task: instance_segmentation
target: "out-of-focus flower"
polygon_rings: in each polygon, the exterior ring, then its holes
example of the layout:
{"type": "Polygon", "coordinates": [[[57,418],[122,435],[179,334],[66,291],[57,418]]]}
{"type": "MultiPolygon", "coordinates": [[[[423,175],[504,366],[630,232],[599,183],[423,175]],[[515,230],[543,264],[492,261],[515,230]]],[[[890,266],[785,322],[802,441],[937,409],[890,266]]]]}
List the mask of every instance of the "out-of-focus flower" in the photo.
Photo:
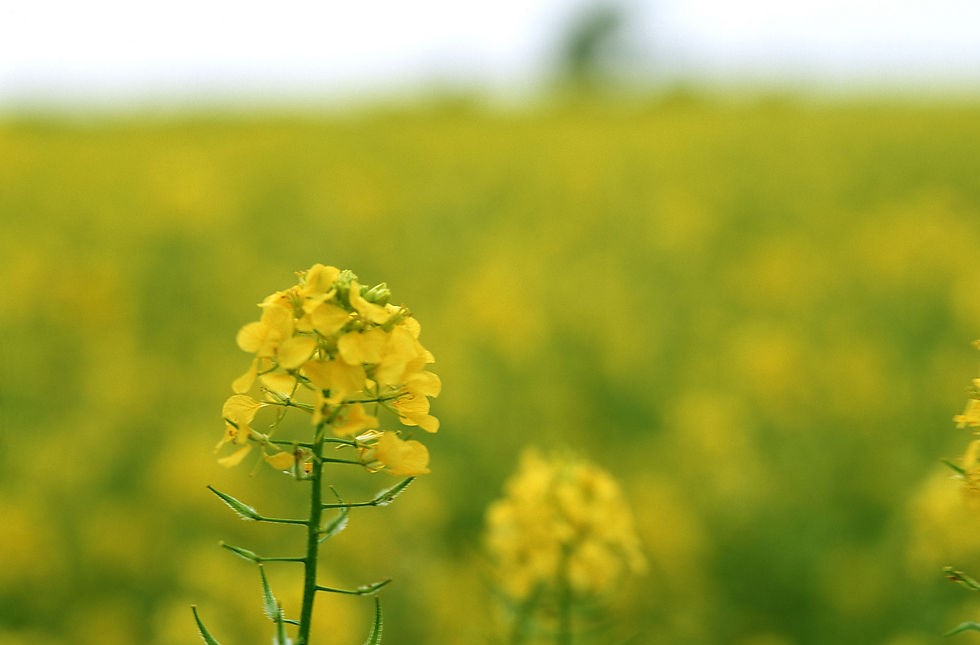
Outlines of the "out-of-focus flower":
{"type": "Polygon", "coordinates": [[[519,469],[505,484],[505,497],[491,504],[486,515],[486,545],[495,563],[499,583],[509,596],[520,601],[528,599],[532,594],[554,593],[564,586],[579,598],[595,596],[608,592],[627,574],[639,574],[646,568],[631,514],[617,484],[608,473],[582,460],[564,456],[547,457],[529,449],[521,458],[519,469]]]}

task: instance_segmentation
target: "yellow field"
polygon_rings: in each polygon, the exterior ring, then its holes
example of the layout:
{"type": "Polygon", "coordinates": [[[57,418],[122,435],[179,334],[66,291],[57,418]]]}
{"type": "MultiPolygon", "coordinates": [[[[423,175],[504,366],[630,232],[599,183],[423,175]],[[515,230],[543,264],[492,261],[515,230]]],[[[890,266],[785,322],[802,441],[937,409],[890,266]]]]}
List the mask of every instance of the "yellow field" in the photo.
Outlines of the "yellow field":
{"type": "MultiPolygon", "coordinates": [[[[428,440],[433,468],[387,509],[354,509],[350,528],[326,546],[322,577],[341,587],[394,577],[384,592],[386,644],[504,643],[482,549],[483,514],[526,446],[569,447],[616,475],[634,509],[650,570],[615,594],[602,630],[582,643],[927,644],[961,620],[980,618],[980,600],[942,579],[945,563],[980,573],[980,518],[965,507],[939,458],[957,458],[968,437],[952,425],[979,356],[968,345],[980,332],[980,109],[867,105],[816,107],[774,102],[739,106],[691,103],[628,110],[589,105],[511,115],[435,107],[320,117],[218,117],[77,124],[25,119],[0,123],[0,473],[0,645],[188,644],[198,642],[189,607],[195,603],[224,645],[270,642],[255,567],[218,548],[219,539],[276,554],[300,548],[300,531],[240,522],[204,488],[209,483],[278,516],[298,511],[297,484],[249,462],[230,471],[217,465],[212,450],[222,433],[221,405],[250,359],[234,345],[237,329],[257,316],[256,302],[317,261],[352,269],[368,283],[385,281],[421,322],[445,389],[432,406],[443,428],[428,440]]],[[[329,596],[318,599],[317,643],[363,643],[373,611],[366,599],[329,596]]],[[[341,472],[337,477],[347,498],[358,499],[397,480],[383,473],[341,472]]],[[[287,563],[268,570],[288,613],[298,606],[299,574],[287,563]]]]}

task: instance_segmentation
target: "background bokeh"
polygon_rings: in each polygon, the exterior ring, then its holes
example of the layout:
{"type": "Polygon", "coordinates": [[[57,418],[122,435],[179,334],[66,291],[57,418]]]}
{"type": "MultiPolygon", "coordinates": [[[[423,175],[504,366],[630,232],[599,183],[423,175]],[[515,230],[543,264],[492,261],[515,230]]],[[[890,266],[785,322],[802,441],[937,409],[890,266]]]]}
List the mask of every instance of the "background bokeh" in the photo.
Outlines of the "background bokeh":
{"type": "MultiPolygon", "coordinates": [[[[320,262],[352,269],[368,284],[385,281],[418,318],[445,390],[432,404],[443,429],[427,438],[433,469],[387,509],[355,509],[349,529],[326,545],[323,582],[346,588],[392,576],[384,594],[386,644],[502,643],[503,632],[481,543],[483,515],[526,446],[574,450],[617,476],[634,511],[650,570],[609,599],[609,619],[597,643],[868,644],[917,645],[980,613],[979,600],[942,578],[943,564],[980,573],[980,516],[966,507],[941,458],[957,459],[969,437],[953,425],[980,357],[968,344],[980,334],[980,109],[974,101],[732,92],[690,85],[628,90],[600,52],[611,15],[598,12],[576,24],[556,51],[557,72],[535,103],[503,108],[475,92],[454,91],[354,107],[89,113],[13,110],[0,125],[0,645],[188,644],[199,642],[189,609],[195,603],[219,640],[233,645],[270,642],[255,567],[219,548],[219,539],[270,555],[301,550],[299,530],[240,522],[204,488],[209,483],[275,516],[302,513],[300,485],[249,462],[229,471],[217,465],[212,449],[223,433],[220,407],[249,360],[233,340],[264,295],[295,283],[294,272],[320,262]]],[[[315,631],[324,644],[363,642],[374,610],[365,598],[320,597],[315,631]]],[[[336,472],[345,499],[363,499],[396,480],[383,473],[336,472]]],[[[300,577],[287,563],[268,570],[288,614],[299,607],[300,577]]]]}
{"type": "MultiPolygon", "coordinates": [[[[318,260],[352,268],[367,282],[385,280],[420,320],[446,389],[433,405],[444,426],[430,441],[434,468],[390,508],[355,513],[349,530],[330,545],[324,571],[329,580],[354,585],[391,575],[397,580],[385,595],[390,643],[488,642],[494,632],[480,549],[481,516],[526,445],[572,447],[619,477],[635,509],[651,572],[620,595],[618,629],[638,642],[807,643],[922,643],[978,610],[972,597],[942,580],[942,564],[980,565],[978,526],[938,458],[955,457],[967,440],[951,426],[977,362],[970,345],[980,318],[975,250],[980,247],[980,113],[975,109],[856,104],[818,108],[784,102],[741,105],[669,100],[632,109],[584,103],[510,117],[452,104],[335,118],[187,119],[170,123],[105,123],[80,127],[42,120],[9,121],[0,128],[2,415],[0,643],[195,643],[188,606],[196,602],[227,643],[262,642],[255,567],[218,549],[218,539],[279,553],[301,539],[287,528],[247,525],[234,518],[204,488],[209,483],[281,515],[296,507],[296,485],[263,469],[222,469],[211,452],[222,432],[220,406],[249,359],[233,343],[237,328],[257,315],[254,303],[318,260]]],[[[340,642],[358,642],[370,621],[369,602],[329,597],[320,626],[340,642]]],[[[356,473],[342,478],[350,499],[389,483],[389,476],[356,473]]],[[[296,603],[298,581],[283,565],[272,572],[286,603],[296,603]]]]}

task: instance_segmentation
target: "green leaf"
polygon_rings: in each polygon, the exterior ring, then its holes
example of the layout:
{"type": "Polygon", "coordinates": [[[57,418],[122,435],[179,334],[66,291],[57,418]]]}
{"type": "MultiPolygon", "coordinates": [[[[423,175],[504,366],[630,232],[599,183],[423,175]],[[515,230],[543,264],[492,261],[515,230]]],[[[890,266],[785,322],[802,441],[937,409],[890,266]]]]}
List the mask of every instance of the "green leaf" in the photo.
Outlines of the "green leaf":
{"type": "Polygon", "coordinates": [[[264,571],[264,567],[259,563],[259,570],[261,579],[263,598],[263,610],[265,614],[269,619],[278,623],[281,622],[281,614],[278,603],[273,594],[264,571]]]}
{"type": "Polygon", "coordinates": [[[980,583],[976,580],[962,571],[957,570],[948,566],[944,568],[944,573],[948,579],[959,584],[972,591],[980,591],[980,583]]]}
{"type": "Polygon", "coordinates": [[[356,592],[359,595],[368,595],[373,594],[385,586],[391,583],[392,579],[386,579],[384,580],[357,587],[356,592]]]}
{"type": "Polygon", "coordinates": [[[386,506],[390,504],[414,481],[415,477],[409,477],[389,488],[381,491],[376,495],[372,501],[374,505],[381,506],[386,506]]]}
{"type": "Polygon", "coordinates": [[[944,634],[944,636],[951,636],[960,633],[968,631],[980,631],[980,623],[971,621],[962,623],[953,629],[944,634]]]}
{"type": "Polygon", "coordinates": [[[292,641],[288,637],[285,632],[284,621],[280,620],[281,621],[277,621],[277,629],[276,634],[273,641],[273,645],[292,645],[292,641]]]}
{"type": "Polygon", "coordinates": [[[253,508],[226,494],[219,491],[209,484],[207,488],[220,498],[228,506],[243,520],[257,520],[261,518],[257,511],[253,508]]]}
{"type": "Polygon", "coordinates": [[[226,549],[247,560],[256,563],[260,563],[261,559],[258,555],[251,551],[246,549],[221,542],[221,546],[226,549]]]}
{"type": "Polygon", "coordinates": [[[951,461],[946,459],[942,459],[941,462],[957,473],[958,475],[963,476],[966,474],[966,470],[958,465],[951,461]]]}
{"type": "Polygon", "coordinates": [[[373,583],[360,586],[352,590],[329,587],[317,584],[316,589],[324,592],[351,595],[372,595],[385,586],[392,582],[391,578],[373,583]]]}
{"type": "Polygon", "coordinates": [[[380,598],[375,595],[375,616],[373,625],[370,633],[364,645],[378,645],[381,643],[382,631],[382,614],[380,598]]]}
{"type": "MultiPolygon", "coordinates": [[[[342,507],[339,512],[324,528],[321,532],[321,536],[318,541],[321,543],[344,530],[348,525],[350,512],[348,507],[342,507]]],[[[337,499],[338,503],[343,504],[343,500],[337,492],[333,490],[334,494],[337,499]]]]}
{"type": "Polygon", "coordinates": [[[201,637],[206,645],[219,645],[219,644],[208,631],[199,617],[196,606],[192,606],[192,611],[201,637]]]}

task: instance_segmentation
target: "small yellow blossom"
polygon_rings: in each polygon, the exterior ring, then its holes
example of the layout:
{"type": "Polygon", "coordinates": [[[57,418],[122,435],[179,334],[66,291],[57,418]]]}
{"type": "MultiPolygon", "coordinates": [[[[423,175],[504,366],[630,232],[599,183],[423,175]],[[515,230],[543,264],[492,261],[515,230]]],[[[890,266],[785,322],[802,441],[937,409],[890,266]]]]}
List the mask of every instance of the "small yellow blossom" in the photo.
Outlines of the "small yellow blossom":
{"type": "Polygon", "coordinates": [[[290,470],[296,463],[296,455],[289,452],[279,452],[272,455],[264,455],[265,461],[271,465],[274,469],[282,471],[290,470]]]}
{"type": "Polygon", "coordinates": [[[361,288],[358,282],[355,280],[351,282],[349,294],[349,299],[352,306],[361,316],[370,322],[377,324],[384,324],[389,319],[391,315],[385,307],[368,301],[361,294],[361,288]]]}
{"type": "Polygon", "coordinates": [[[262,304],[263,312],[259,321],[246,324],[239,331],[236,339],[239,346],[242,350],[255,354],[259,357],[272,357],[279,344],[291,337],[293,332],[293,317],[290,309],[280,304],[262,304]]]}
{"type": "Polygon", "coordinates": [[[361,433],[365,430],[373,429],[379,427],[379,422],[377,418],[366,413],[364,406],[360,403],[356,403],[344,407],[346,408],[337,418],[333,426],[333,432],[336,436],[343,437],[352,437],[361,433]]]}
{"type": "Polygon", "coordinates": [[[364,369],[361,365],[350,365],[341,360],[319,361],[321,360],[307,362],[303,367],[303,371],[313,385],[320,389],[331,392],[328,400],[335,403],[341,402],[346,398],[361,391],[365,387],[366,375],[364,369]]]}
{"type": "Polygon", "coordinates": [[[350,365],[371,364],[380,363],[388,338],[388,334],[378,327],[362,332],[353,332],[345,334],[338,339],[338,350],[342,359],[350,365]]]}
{"type": "Polygon", "coordinates": [[[249,396],[241,394],[235,394],[227,399],[222,410],[223,417],[239,428],[240,431],[251,431],[250,425],[254,419],[257,413],[265,404],[255,400],[249,396]]]}
{"type": "Polygon", "coordinates": [[[278,362],[280,367],[287,370],[298,368],[308,360],[317,347],[317,343],[316,339],[310,336],[295,336],[282,342],[278,349],[278,362]]]}
{"type": "Polygon", "coordinates": [[[392,432],[386,432],[381,435],[369,458],[381,463],[386,471],[392,475],[405,476],[415,476],[429,473],[429,452],[423,444],[414,440],[403,440],[392,432]]]}
{"type": "Polygon", "coordinates": [[[954,417],[954,421],[959,429],[963,429],[967,427],[980,427],[980,399],[970,398],[967,403],[963,413],[954,417]]]}

